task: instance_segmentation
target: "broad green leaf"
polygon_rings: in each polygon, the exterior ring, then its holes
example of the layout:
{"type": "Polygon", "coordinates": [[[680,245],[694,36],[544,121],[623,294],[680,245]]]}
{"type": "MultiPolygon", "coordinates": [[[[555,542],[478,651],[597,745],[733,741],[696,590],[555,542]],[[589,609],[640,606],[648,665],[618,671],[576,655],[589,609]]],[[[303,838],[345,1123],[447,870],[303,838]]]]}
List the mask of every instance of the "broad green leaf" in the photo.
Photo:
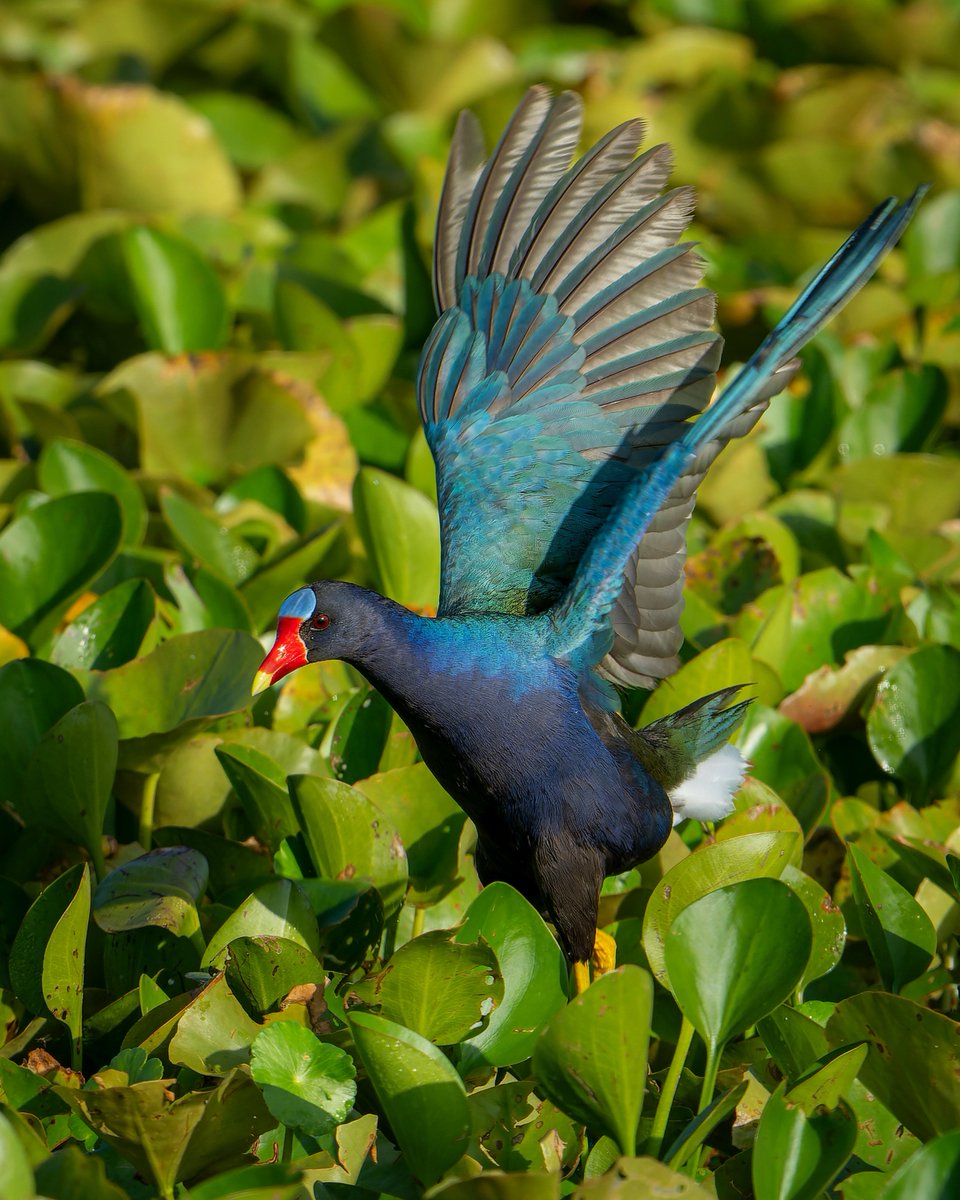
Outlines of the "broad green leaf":
{"type": "Polygon", "coordinates": [[[381,940],[385,923],[383,900],[374,886],[363,879],[302,879],[299,885],[306,895],[317,917],[323,962],[345,972],[351,971],[373,955],[381,940]]]}
{"type": "Polygon", "coordinates": [[[841,1050],[822,1056],[821,1060],[803,1073],[800,1079],[787,1086],[786,1097],[788,1103],[800,1106],[808,1117],[815,1115],[819,1108],[833,1108],[852,1091],[856,1077],[868,1054],[868,1047],[862,1044],[846,1050],[841,1050]]]}
{"type": "Polygon", "coordinates": [[[864,933],[887,989],[896,993],[928,968],[937,946],[937,936],[928,916],[910,893],[879,867],[854,843],[847,850],[854,896],[864,933]]]}
{"type": "MultiPolygon", "coordinates": [[[[174,1032],[169,1044],[168,1054],[171,1062],[191,1069],[202,1075],[224,1075],[238,1065],[249,1063],[250,1049],[262,1026],[249,1016],[231,990],[223,974],[217,974],[185,1007],[177,1011],[174,1032]]],[[[157,1011],[166,1012],[168,1006],[162,1005],[157,1011]]]]}
{"type": "Polygon", "coordinates": [[[251,1058],[251,1074],[263,1091],[264,1098],[273,1116],[286,1126],[319,1138],[344,1121],[351,1109],[356,1095],[355,1068],[351,1059],[341,1047],[321,1042],[311,1030],[289,1022],[270,1025],[258,1035],[253,1044],[251,1058]]]}
{"type": "Polygon", "coordinates": [[[96,447],[65,439],[58,439],[46,444],[38,465],[38,480],[42,489],[53,497],[89,491],[110,492],[120,504],[123,521],[122,543],[137,545],[142,540],[147,518],[146,505],[139,487],[115,460],[96,447]]]}
{"type": "MultiPolygon", "coordinates": [[[[581,1136],[572,1119],[549,1100],[539,1096],[534,1081],[521,1080],[475,1089],[468,1096],[473,1136],[485,1166],[489,1163],[506,1171],[528,1172],[530,1178],[543,1171],[549,1153],[555,1154],[563,1170],[573,1167],[581,1151],[581,1136]]],[[[619,1155],[616,1146],[609,1138],[603,1140],[612,1147],[611,1161],[619,1155]]]]}
{"type": "Polygon", "coordinates": [[[641,726],[677,711],[689,703],[723,687],[741,685],[747,688],[754,680],[753,662],[748,645],[739,639],[728,638],[711,646],[672,676],[662,682],[647,700],[642,713],[641,726]]]}
{"type": "Polygon", "coordinates": [[[458,841],[466,819],[464,812],[441,786],[423,762],[375,774],[360,781],[355,786],[373,801],[397,828],[406,849],[410,879],[408,902],[429,905],[449,893],[458,881],[458,841]]]}
{"type": "Polygon", "coordinates": [[[102,839],[104,817],[112,795],[118,755],[117,722],[111,710],[99,701],[87,701],[70,710],[43,737],[33,753],[25,782],[32,800],[25,816],[28,826],[36,825],[66,836],[88,850],[99,874],[103,873],[102,839]]]}
{"type": "Polygon", "coordinates": [[[72,1195],[82,1196],[84,1200],[127,1200],[127,1193],[117,1184],[109,1180],[102,1155],[86,1153],[76,1144],[67,1143],[36,1166],[36,1185],[40,1194],[55,1200],[72,1195]]]}
{"type": "Polygon", "coordinates": [[[151,348],[170,355],[222,348],[228,333],[228,315],[226,297],[221,282],[207,261],[187,242],[155,229],[141,226],[128,229],[121,235],[124,259],[130,279],[132,296],[147,341],[151,348]]]}
{"type": "Polygon", "coordinates": [[[923,797],[941,780],[960,752],[960,693],[955,685],[960,671],[960,650],[947,646],[927,646],[919,649],[893,666],[880,682],[867,719],[867,738],[875,758],[884,770],[900,778],[910,788],[923,797]]]}
{"type": "Polygon", "coordinates": [[[760,1120],[753,1155],[752,1174],[755,1194],[759,1200],[815,1200],[840,1171],[852,1153],[856,1137],[856,1117],[842,1100],[836,1107],[808,1114],[800,1104],[793,1105],[785,1093],[787,1087],[783,1082],[767,1101],[760,1120]]]}
{"type": "Polygon", "coordinates": [[[504,1066],[527,1059],[533,1053],[540,1027],[567,1002],[567,964],[558,944],[535,909],[507,883],[493,882],[472,901],[455,939],[462,944],[476,943],[481,937],[494,950],[503,978],[503,1000],[490,1016],[484,1028],[461,1044],[465,1069],[483,1066],[504,1066]]]}
{"type": "Polygon", "coordinates": [[[0,740],[0,799],[17,809],[24,801],[24,778],[33,753],[46,731],[69,711],[84,701],[83,690],[72,675],[56,666],[37,659],[25,659],[8,663],[0,668],[0,724],[5,734],[0,740]]]}
{"type": "Polygon", "coordinates": [[[393,717],[389,704],[380,693],[371,688],[363,687],[353,694],[326,731],[321,750],[328,757],[336,778],[351,784],[375,774],[384,751],[393,717]]]}
{"type": "Polygon", "coordinates": [[[358,1053],[411,1172],[424,1186],[436,1182],[467,1151],[470,1128],[469,1113],[464,1085],[449,1061],[437,1047],[417,1034],[383,1018],[366,1013],[351,1013],[348,1020],[358,1053]]]}
{"type": "Polygon", "coordinates": [[[202,114],[211,124],[218,140],[235,164],[245,170],[256,170],[295,148],[302,139],[293,124],[277,109],[251,95],[228,92],[212,91],[189,95],[189,102],[191,107],[202,114]]]}
{"type": "Polygon", "coordinates": [[[946,1017],[904,998],[870,990],[840,1001],[825,1030],[831,1046],[842,1046],[861,1041],[869,1042],[870,1050],[859,1077],[862,1083],[912,1132],[923,1141],[956,1128],[956,1114],[960,1109],[960,1025],[946,1017]]]}
{"type": "Polygon", "coordinates": [[[810,836],[821,820],[829,800],[830,780],[815,752],[808,736],[801,728],[776,711],[761,705],[753,705],[748,712],[743,726],[737,737],[737,743],[743,755],[751,765],[751,774],[768,785],[784,800],[800,822],[806,836],[810,836]]]}
{"type": "Polygon", "coordinates": [[[4,1114],[0,1112],[0,1193],[8,1200],[34,1200],[35,1194],[33,1173],[28,1155],[12,1124],[4,1114]]]}
{"type": "Polygon", "coordinates": [[[174,492],[167,492],[161,496],[161,510],[170,530],[186,555],[205,565],[229,583],[237,586],[250,576],[257,566],[258,556],[248,542],[233,533],[216,518],[206,513],[174,492]]]}
{"type": "Polygon", "coordinates": [[[229,943],[237,937],[281,937],[298,943],[319,959],[320,955],[316,918],[303,892],[292,880],[279,879],[267,883],[256,889],[227,919],[217,930],[207,946],[202,965],[220,969],[228,952],[229,943]]]}
{"type": "Polygon", "coordinates": [[[373,1001],[379,1002],[383,1016],[414,1031],[435,1044],[447,1045],[459,1042],[501,1003],[505,991],[495,955],[483,942],[467,944],[452,940],[449,931],[436,930],[419,936],[398,949],[375,980],[373,1001]]]}
{"type": "Polygon", "coordinates": [[[436,509],[422,493],[386,472],[363,468],[357,476],[354,486],[354,505],[357,522],[370,562],[376,589],[390,598],[415,609],[435,611],[439,592],[439,529],[436,509]]]}
{"type": "Polygon", "coordinates": [[[889,540],[891,532],[901,531],[913,537],[935,529],[942,522],[953,518],[960,504],[960,462],[944,456],[913,453],[897,455],[884,461],[880,470],[875,460],[861,459],[839,467],[825,481],[832,492],[845,501],[880,501],[889,507],[892,519],[889,529],[883,532],[889,540]]]}
{"type": "Polygon", "coordinates": [[[643,1104],[648,1045],[653,1008],[653,980],[647,971],[629,964],[601,976],[583,993],[549,1019],[537,1038],[533,1058],[533,1073],[546,1094],[569,1115],[614,1138],[625,1155],[636,1154],[636,1134],[643,1104]]]}
{"type": "Polygon", "coordinates": [[[230,944],[226,972],[227,983],[246,1009],[258,1017],[276,1009],[293,988],[305,984],[315,984],[322,989],[325,977],[323,967],[310,951],[296,942],[272,935],[235,938],[230,944]]]}
{"type": "Polygon", "coordinates": [[[838,668],[824,666],[807,676],[800,688],[784,699],[779,706],[779,713],[796,723],[809,734],[824,733],[843,723],[858,707],[868,695],[870,689],[885,672],[909,652],[904,646],[861,646],[847,653],[844,664],[838,668]]]}
{"type": "Polygon", "coordinates": [[[310,533],[291,545],[285,546],[274,558],[262,563],[257,571],[241,585],[240,593],[252,615],[255,629],[262,630],[274,624],[281,597],[288,595],[306,580],[336,577],[345,571],[349,559],[343,527],[337,522],[318,533],[310,533]]]}
{"type": "Polygon", "coordinates": [[[225,742],[216,748],[216,756],[242,805],[248,821],[257,839],[275,852],[283,840],[298,833],[299,827],[286,785],[284,772],[272,759],[253,746],[225,742]]]}
{"type": "Polygon", "coordinates": [[[113,558],[119,546],[122,532],[121,510],[115,498],[99,491],[58,497],[15,519],[0,534],[0,623],[19,636],[36,644],[49,635],[71,602],[94,581],[113,558]]]}
{"type": "Polygon", "coordinates": [[[225,892],[234,896],[247,894],[262,882],[266,882],[272,874],[271,863],[252,846],[229,840],[220,835],[201,830],[179,826],[167,826],[154,830],[154,841],[157,847],[187,847],[200,853],[206,859],[209,869],[209,892],[214,899],[219,899],[225,892]]]}
{"type": "Polygon", "coordinates": [[[317,874],[328,880],[362,878],[370,880],[381,894],[387,915],[397,910],[403,902],[407,881],[406,854],[399,836],[378,808],[360,792],[344,783],[312,776],[297,775],[290,778],[289,783],[295,813],[317,874]]]}
{"type": "Polygon", "coordinates": [[[606,1174],[586,1181],[575,1189],[572,1195],[576,1200],[615,1200],[626,1195],[641,1197],[645,1200],[667,1200],[705,1200],[708,1193],[689,1177],[652,1158],[647,1157],[625,1158],[617,1159],[614,1169],[606,1174]]]}
{"type": "Polygon", "coordinates": [[[746,835],[707,846],[674,865],[658,883],[647,905],[644,917],[643,943],[651,971],[664,986],[669,986],[664,945],[670,929],[677,916],[690,904],[713,891],[744,880],[764,877],[779,878],[790,863],[797,846],[796,834],[771,832],[746,835]]]}
{"type": "Polygon", "coordinates": [[[803,902],[810,920],[813,938],[812,951],[800,983],[801,991],[810,982],[827,974],[839,963],[846,943],[846,925],[841,911],[830,895],[810,875],[789,865],[780,877],[803,902]]]}
{"type": "Polygon", "coordinates": [[[664,958],[670,987],[682,1011],[711,1048],[715,1049],[771,1012],[790,995],[799,982],[810,955],[812,940],[809,918],[800,899],[779,879],[751,878],[710,892],[687,906],[671,922],[664,946],[664,958]],[[716,946],[724,945],[723,959],[717,959],[716,946]]]}
{"type": "Polygon", "coordinates": [[[71,1037],[72,1063],[74,1069],[80,1069],[82,1042],[81,1037],[86,938],[91,906],[91,888],[89,867],[84,866],[74,894],[51,932],[43,953],[41,984],[46,1005],[53,1016],[66,1025],[71,1037]]]}
{"type": "Polygon", "coordinates": [[[882,1200],[949,1200],[960,1191],[960,1131],[953,1131],[935,1138],[919,1149],[888,1181],[882,1193],[882,1200]]]}
{"type": "Polygon", "coordinates": [[[85,868],[78,863],[59,876],[41,892],[26,914],[11,948],[9,970],[12,986],[17,995],[32,1013],[41,1014],[47,1011],[45,991],[38,968],[43,963],[45,951],[56,927],[66,912],[71,902],[80,894],[85,868]]]}
{"type": "Polygon", "coordinates": [[[123,933],[149,926],[157,926],[178,936],[200,940],[198,906],[206,890],[208,878],[208,867],[203,855],[182,845],[168,848],[154,849],[110,871],[99,884],[93,897],[93,915],[98,928],[109,934],[123,933]]]}
{"type": "Polygon", "coordinates": [[[230,788],[215,754],[219,741],[218,734],[201,732],[175,746],[164,756],[155,792],[153,819],[154,827],[185,826],[190,825],[200,828],[216,828],[229,806],[230,788]]]}
{"type": "Polygon", "coordinates": [[[149,583],[141,578],[134,578],[118,584],[82,611],[56,639],[50,653],[51,660],[62,667],[107,670],[125,664],[137,656],[156,614],[156,597],[149,583]]]}
{"type": "Polygon", "coordinates": [[[255,1200],[300,1200],[303,1194],[302,1173],[293,1164],[280,1162],[266,1164],[258,1162],[254,1165],[241,1167],[221,1172],[198,1183],[190,1183],[190,1200],[255,1200]]]}
{"type": "Polygon", "coordinates": [[[26,273],[14,275],[6,273],[0,276],[0,348],[6,354],[29,356],[40,352],[57,329],[69,315],[80,290],[73,282],[48,273],[26,273]]]}
{"type": "Polygon", "coordinates": [[[558,1176],[537,1171],[526,1172],[516,1171],[484,1170],[480,1175],[464,1179],[453,1178],[440,1184],[425,1194],[432,1198],[442,1196],[449,1200],[560,1200],[560,1181],[558,1176]]]}
{"type": "Polygon", "coordinates": [[[748,1082],[744,1080],[728,1091],[718,1096],[697,1116],[688,1125],[670,1147],[665,1156],[666,1160],[671,1167],[679,1169],[704,1142],[715,1127],[735,1109],[747,1090],[748,1082]]]}

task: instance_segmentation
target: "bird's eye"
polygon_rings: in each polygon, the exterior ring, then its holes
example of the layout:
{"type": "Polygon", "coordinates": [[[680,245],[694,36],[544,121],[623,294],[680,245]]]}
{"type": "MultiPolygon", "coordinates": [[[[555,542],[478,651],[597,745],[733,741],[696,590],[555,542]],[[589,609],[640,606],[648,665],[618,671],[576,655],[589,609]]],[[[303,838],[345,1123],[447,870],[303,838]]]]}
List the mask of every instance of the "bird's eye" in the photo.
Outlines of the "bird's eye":
{"type": "Polygon", "coordinates": [[[330,624],[330,617],[324,613],[316,613],[313,617],[311,623],[312,627],[317,630],[324,630],[328,628],[330,624]]]}

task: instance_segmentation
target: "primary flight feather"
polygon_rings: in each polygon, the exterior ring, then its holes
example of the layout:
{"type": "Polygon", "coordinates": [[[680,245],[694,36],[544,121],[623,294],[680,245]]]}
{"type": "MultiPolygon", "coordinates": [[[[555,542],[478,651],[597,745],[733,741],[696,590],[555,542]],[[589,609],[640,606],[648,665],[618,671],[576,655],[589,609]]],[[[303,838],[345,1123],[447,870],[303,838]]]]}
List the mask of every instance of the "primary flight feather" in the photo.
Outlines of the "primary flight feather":
{"type": "Polygon", "coordinates": [[[868,277],[908,222],[919,197],[884,203],[845,241],[718,399],[709,405],[723,341],[712,329],[715,299],[701,284],[702,264],[692,243],[679,241],[694,208],[690,189],[663,190],[670,170],[670,150],[662,144],[638,155],[643,123],[631,120],[610,133],[575,162],[583,107],[577,95],[532,88],[522,100],[489,159],[474,115],[462,113],[455,132],[438,214],[433,277],[439,318],[422,353],[418,383],[420,415],[436,465],[441,537],[441,589],[437,618],[430,620],[355,585],[326,580],[296,591],[281,606],[277,640],[257,676],[257,691],[307,662],[338,657],[354,665],[383,693],[408,725],[428,766],[476,824],[479,877],[508,881],[550,917],[573,963],[585,963],[594,949],[598,896],[604,876],[628,869],[656,853],[678,818],[716,819],[728,812],[745,768],[738,752],[725,743],[746,709],[733,688],[717,692],[637,732],[625,723],[614,686],[651,686],[677,668],[686,528],[703,474],[728,440],[746,434],[796,369],[795,354],[868,277]]]}

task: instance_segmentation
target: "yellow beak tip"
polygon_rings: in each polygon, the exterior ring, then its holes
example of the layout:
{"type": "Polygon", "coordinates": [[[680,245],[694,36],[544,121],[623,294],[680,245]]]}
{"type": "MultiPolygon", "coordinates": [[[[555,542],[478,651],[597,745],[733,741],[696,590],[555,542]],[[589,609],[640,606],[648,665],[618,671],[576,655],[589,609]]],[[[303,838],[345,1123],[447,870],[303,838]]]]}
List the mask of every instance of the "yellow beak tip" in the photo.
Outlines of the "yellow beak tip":
{"type": "Polygon", "coordinates": [[[254,697],[264,691],[272,685],[272,678],[270,673],[261,670],[257,672],[254,677],[251,689],[251,693],[254,697]]]}

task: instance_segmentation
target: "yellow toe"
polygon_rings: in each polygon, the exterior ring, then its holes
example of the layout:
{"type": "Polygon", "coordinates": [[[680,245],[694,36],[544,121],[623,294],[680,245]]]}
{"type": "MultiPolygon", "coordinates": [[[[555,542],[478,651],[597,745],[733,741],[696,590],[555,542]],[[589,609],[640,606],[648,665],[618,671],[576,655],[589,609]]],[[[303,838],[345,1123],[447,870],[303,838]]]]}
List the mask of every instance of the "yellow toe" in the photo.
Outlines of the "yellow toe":
{"type": "Polygon", "coordinates": [[[597,929],[592,957],[592,964],[597,975],[612,971],[616,965],[616,954],[617,948],[616,943],[612,937],[601,930],[597,929]]]}
{"type": "Polygon", "coordinates": [[[573,976],[576,996],[586,991],[590,984],[590,978],[589,965],[586,961],[573,962],[573,976]]]}

